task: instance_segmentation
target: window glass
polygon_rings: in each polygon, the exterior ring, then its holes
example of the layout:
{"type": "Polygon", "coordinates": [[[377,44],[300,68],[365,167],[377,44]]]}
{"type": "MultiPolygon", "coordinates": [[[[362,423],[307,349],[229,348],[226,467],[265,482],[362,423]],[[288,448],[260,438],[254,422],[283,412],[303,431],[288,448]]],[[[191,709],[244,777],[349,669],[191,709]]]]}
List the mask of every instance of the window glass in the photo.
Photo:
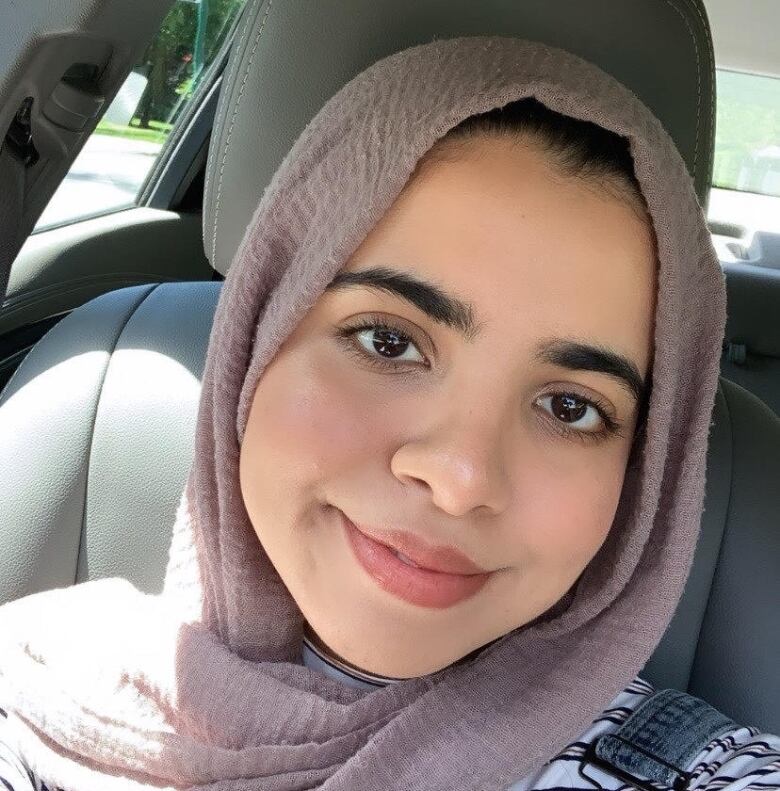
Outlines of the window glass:
{"type": "Polygon", "coordinates": [[[714,187],[780,197],[780,78],[771,77],[719,69],[716,72],[717,102],[716,137],[712,183],[714,187]]]}
{"type": "Polygon", "coordinates": [[[134,205],[141,187],[171,132],[230,35],[246,0],[176,0],[163,22],[160,30],[129,75],[38,221],[35,231],[134,205]]]}

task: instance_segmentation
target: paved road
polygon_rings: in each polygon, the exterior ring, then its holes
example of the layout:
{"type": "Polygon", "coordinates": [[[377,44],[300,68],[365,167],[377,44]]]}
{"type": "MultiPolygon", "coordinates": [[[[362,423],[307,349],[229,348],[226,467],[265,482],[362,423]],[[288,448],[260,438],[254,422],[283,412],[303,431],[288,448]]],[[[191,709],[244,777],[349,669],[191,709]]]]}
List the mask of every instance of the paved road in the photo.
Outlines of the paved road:
{"type": "Polygon", "coordinates": [[[119,137],[94,134],[89,139],[73,164],[68,174],[52,198],[36,225],[38,229],[86,216],[132,205],[140,187],[153,164],[162,145],[156,143],[126,139],[119,137]]]}

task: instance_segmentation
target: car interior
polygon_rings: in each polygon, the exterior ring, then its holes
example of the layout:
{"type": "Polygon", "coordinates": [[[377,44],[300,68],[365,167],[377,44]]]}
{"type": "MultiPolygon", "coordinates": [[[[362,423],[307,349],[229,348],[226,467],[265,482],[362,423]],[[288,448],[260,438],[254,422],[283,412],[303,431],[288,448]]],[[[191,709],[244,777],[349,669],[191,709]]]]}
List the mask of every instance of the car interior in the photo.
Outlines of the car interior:
{"type": "MultiPolygon", "coordinates": [[[[29,3],[6,11],[10,24],[0,23],[0,119],[6,141],[0,153],[0,288],[9,279],[0,311],[0,604],[38,591],[119,575],[150,594],[161,591],[175,509],[191,463],[200,384],[213,316],[225,275],[263,191],[297,136],[329,97],[371,62],[398,50],[437,38],[471,35],[519,36],[560,46],[597,64],[636,92],[663,123],[684,158],[703,208],[708,206],[714,157],[716,92],[714,39],[708,14],[737,3],[696,0],[580,0],[484,0],[478,4],[449,0],[290,0],[246,0],[198,89],[173,129],[133,205],[32,231],[45,207],[172,4],[170,0],[81,0],[66,4],[29,3]]],[[[728,289],[728,320],[709,448],[705,508],[697,552],[683,598],[661,643],[641,674],[659,688],[672,687],[699,696],[737,721],[780,733],[780,485],[780,233],[722,222],[710,224],[728,289]]],[[[772,28],[769,18],[751,28],[772,28]]]]}

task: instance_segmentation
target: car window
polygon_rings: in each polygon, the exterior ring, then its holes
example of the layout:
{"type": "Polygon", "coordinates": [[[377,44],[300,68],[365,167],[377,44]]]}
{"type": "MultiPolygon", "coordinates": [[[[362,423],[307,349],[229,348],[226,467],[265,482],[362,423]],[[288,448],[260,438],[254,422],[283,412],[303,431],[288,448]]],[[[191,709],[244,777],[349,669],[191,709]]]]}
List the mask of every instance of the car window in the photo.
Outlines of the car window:
{"type": "Polygon", "coordinates": [[[713,232],[743,238],[755,231],[780,233],[780,78],[722,68],[716,68],[716,132],[712,184],[708,207],[708,219],[713,232]]]}
{"type": "Polygon", "coordinates": [[[716,140],[713,179],[713,187],[780,196],[780,78],[719,69],[716,73],[717,92],[716,140]]]}
{"type": "Polygon", "coordinates": [[[198,87],[209,79],[211,65],[217,61],[231,35],[246,0],[176,0],[163,22],[159,31],[127,78],[36,224],[36,231],[133,206],[141,187],[186,107],[199,96],[198,87]]]}

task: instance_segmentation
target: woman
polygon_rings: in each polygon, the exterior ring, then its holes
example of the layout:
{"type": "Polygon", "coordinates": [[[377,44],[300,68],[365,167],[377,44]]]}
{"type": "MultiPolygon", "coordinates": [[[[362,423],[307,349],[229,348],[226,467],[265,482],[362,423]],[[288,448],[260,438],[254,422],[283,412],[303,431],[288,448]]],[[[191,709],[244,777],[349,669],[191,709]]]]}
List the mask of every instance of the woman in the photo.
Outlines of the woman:
{"type": "MultiPolygon", "coordinates": [[[[162,788],[257,789],[493,789],[626,787],[587,755],[597,736],[612,734],[653,689],[637,676],[669,623],[690,567],[700,522],[707,435],[717,379],[725,300],[720,269],[685,165],[659,122],[628,90],[594,66],[564,51],[513,38],[478,37],[437,41],[396,53],[359,74],[329,101],[301,134],[263,196],[224,283],[211,334],[197,424],[195,460],[177,513],[164,593],[150,598],[115,578],[29,596],[0,608],[0,703],[6,711],[7,744],[29,781],[76,791],[162,788]]],[[[780,786],[780,739],[701,708],[713,736],[685,759],[687,787],[780,786]]],[[[672,720],[660,742],[677,737],[672,720]]]]}

